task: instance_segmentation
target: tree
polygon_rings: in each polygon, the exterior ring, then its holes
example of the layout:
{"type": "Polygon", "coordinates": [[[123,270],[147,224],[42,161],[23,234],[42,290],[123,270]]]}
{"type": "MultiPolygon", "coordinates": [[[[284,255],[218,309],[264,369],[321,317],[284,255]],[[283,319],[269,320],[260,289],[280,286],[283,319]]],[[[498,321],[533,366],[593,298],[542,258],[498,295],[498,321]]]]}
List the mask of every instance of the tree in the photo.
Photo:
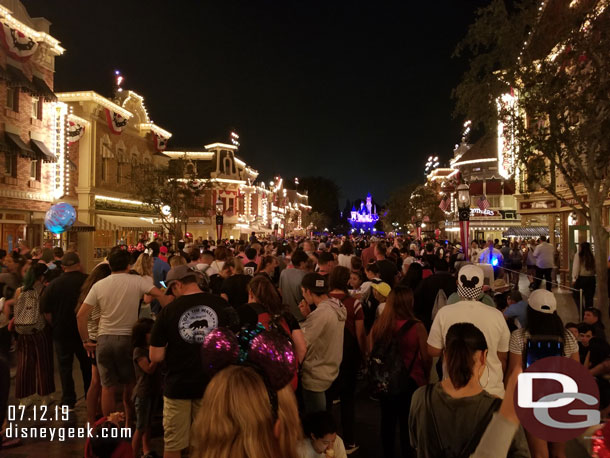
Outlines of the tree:
{"type": "Polygon", "coordinates": [[[314,230],[322,231],[328,227],[330,222],[330,218],[326,215],[322,213],[313,211],[303,213],[302,218],[302,223],[303,227],[307,228],[311,225],[314,230]]]}
{"type": "Polygon", "coordinates": [[[184,175],[180,172],[184,170],[180,163],[183,159],[179,159],[169,168],[152,168],[143,173],[130,176],[133,187],[133,196],[148,206],[155,215],[161,219],[163,226],[176,241],[183,238],[183,228],[188,222],[189,212],[196,208],[195,199],[201,195],[209,185],[206,181],[199,181],[192,176],[184,175]]]}
{"type": "Polygon", "coordinates": [[[337,225],[340,221],[339,203],[340,189],[335,182],[327,178],[318,176],[319,177],[305,177],[299,179],[298,190],[301,192],[308,191],[308,203],[312,208],[312,212],[317,212],[325,215],[329,218],[328,225],[333,226],[337,225]]]}
{"type": "Polygon", "coordinates": [[[395,231],[394,223],[398,223],[398,227],[405,227],[413,222],[418,208],[422,209],[424,216],[428,216],[431,223],[438,222],[445,219],[444,214],[438,206],[440,202],[440,196],[431,188],[425,185],[408,184],[401,187],[392,192],[387,204],[387,212],[383,217],[384,230],[389,231],[395,231]]]}
{"type": "Polygon", "coordinates": [[[579,214],[589,223],[595,249],[598,305],[608,317],[607,273],[608,235],[602,216],[604,203],[610,190],[610,63],[608,51],[610,47],[610,14],[607,0],[572,2],[549,2],[545,9],[532,0],[521,0],[512,11],[507,10],[503,1],[493,0],[490,5],[478,11],[476,20],[456,50],[457,55],[470,54],[470,67],[453,93],[457,100],[456,111],[491,132],[498,128],[498,119],[503,122],[501,132],[508,141],[506,152],[513,155],[527,173],[527,183],[539,186],[579,214]]]}

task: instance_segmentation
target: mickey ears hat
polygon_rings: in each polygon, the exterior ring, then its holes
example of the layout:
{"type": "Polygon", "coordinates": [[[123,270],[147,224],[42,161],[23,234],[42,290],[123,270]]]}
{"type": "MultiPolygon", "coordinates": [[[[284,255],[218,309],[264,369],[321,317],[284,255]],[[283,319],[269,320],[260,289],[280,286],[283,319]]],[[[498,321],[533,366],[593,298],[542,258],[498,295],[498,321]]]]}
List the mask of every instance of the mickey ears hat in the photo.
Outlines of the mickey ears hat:
{"type": "Polygon", "coordinates": [[[471,264],[463,266],[459,271],[458,276],[458,285],[467,288],[482,288],[484,281],[484,275],[483,271],[480,267],[471,264]]]}
{"type": "Polygon", "coordinates": [[[548,314],[551,314],[555,312],[557,308],[557,304],[556,299],[553,293],[545,289],[538,289],[531,293],[528,299],[528,303],[531,308],[536,311],[548,314]]]}

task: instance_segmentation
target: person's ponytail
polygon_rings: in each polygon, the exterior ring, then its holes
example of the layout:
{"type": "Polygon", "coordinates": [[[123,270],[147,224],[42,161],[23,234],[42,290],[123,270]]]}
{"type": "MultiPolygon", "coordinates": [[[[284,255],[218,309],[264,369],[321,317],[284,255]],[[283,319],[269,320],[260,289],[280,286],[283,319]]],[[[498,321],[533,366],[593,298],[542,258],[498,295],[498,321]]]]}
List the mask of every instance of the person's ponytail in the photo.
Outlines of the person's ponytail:
{"type": "Polygon", "coordinates": [[[447,371],[452,383],[455,388],[460,388],[466,386],[473,375],[472,372],[474,364],[474,355],[478,350],[483,351],[487,350],[487,343],[484,335],[477,327],[470,323],[456,323],[449,328],[446,337],[445,348],[445,359],[447,371]]]}

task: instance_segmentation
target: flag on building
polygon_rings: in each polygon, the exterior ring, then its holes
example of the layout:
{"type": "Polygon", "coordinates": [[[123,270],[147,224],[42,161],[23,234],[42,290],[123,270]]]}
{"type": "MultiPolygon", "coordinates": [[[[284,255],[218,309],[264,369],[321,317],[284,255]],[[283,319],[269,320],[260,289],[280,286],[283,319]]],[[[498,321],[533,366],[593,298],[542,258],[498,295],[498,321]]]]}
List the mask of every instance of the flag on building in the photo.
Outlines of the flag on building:
{"type": "Polygon", "coordinates": [[[490,207],[490,204],[485,195],[481,195],[477,202],[477,205],[481,211],[484,211],[490,207]]]}
{"type": "Polygon", "coordinates": [[[444,213],[449,208],[450,202],[449,204],[449,199],[446,197],[442,199],[439,205],[439,207],[444,213]]]}

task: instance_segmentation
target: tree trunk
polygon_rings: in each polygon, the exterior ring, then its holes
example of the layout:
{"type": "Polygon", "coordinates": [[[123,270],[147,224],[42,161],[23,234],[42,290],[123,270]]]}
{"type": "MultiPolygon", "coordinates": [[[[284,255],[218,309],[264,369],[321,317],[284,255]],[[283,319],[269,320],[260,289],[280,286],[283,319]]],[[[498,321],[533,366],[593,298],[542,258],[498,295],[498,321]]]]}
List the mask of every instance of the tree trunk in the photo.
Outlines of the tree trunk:
{"type": "Polygon", "coordinates": [[[603,204],[603,199],[601,201],[590,199],[590,228],[594,244],[594,250],[596,269],[596,286],[597,306],[602,312],[603,320],[607,330],[610,330],[610,322],[608,292],[608,243],[609,237],[602,220],[603,204]]]}

